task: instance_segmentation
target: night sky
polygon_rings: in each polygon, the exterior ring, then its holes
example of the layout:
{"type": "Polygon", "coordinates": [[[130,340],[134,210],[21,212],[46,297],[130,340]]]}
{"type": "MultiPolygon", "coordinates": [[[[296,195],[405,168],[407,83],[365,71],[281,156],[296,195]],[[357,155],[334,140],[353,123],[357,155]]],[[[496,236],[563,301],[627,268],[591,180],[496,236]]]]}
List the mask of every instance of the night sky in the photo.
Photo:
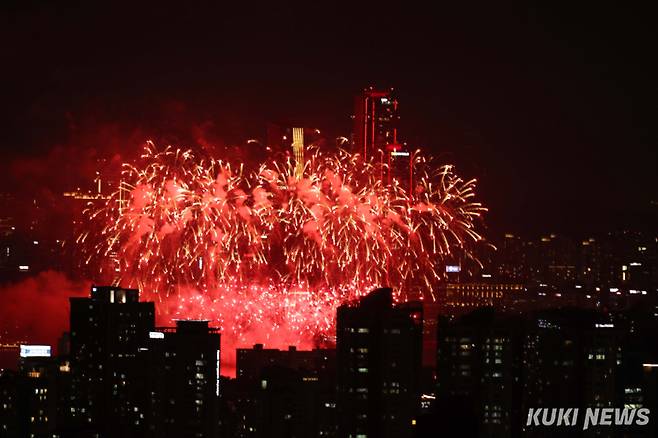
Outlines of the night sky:
{"type": "MultiPolygon", "coordinates": [[[[456,163],[464,176],[479,178],[481,199],[491,208],[486,221],[494,233],[509,230],[532,234],[551,231],[582,233],[604,230],[627,224],[654,227],[657,179],[656,116],[656,34],[653,14],[636,6],[623,11],[598,4],[531,9],[509,9],[471,4],[461,10],[404,6],[389,7],[379,3],[359,7],[310,1],[300,6],[245,4],[244,9],[167,7],[159,3],[115,9],[97,4],[79,6],[31,5],[2,5],[2,121],[2,181],[12,190],[25,189],[20,163],[33,163],[50,158],[55,147],[80,155],[88,147],[109,155],[137,148],[145,140],[190,142],[202,135],[217,142],[231,143],[262,134],[266,121],[317,127],[337,136],[350,134],[353,95],[367,85],[394,86],[400,95],[403,140],[444,160],[456,163]]],[[[48,174],[55,178],[70,178],[60,171],[48,174]]]]}

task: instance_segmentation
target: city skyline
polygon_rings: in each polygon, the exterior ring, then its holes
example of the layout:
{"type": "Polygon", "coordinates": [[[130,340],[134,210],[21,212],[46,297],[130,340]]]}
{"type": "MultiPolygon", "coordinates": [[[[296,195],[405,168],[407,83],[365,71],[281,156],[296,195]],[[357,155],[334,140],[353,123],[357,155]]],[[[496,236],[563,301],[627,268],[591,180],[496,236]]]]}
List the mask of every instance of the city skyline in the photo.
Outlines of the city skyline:
{"type": "MultiPolygon", "coordinates": [[[[616,420],[606,432],[626,431],[640,437],[654,436],[655,426],[649,419],[657,404],[656,346],[643,341],[656,330],[658,305],[654,296],[615,308],[539,307],[530,311],[483,302],[460,317],[441,309],[437,320],[431,303],[413,302],[394,304],[391,288],[377,289],[338,308],[336,346],[310,350],[264,348],[263,343],[237,349],[237,373],[235,378],[219,377],[225,353],[218,329],[210,327],[208,320],[180,320],[175,327],[156,327],[153,316],[154,303],[141,301],[137,290],[95,285],[87,298],[71,297],[70,330],[61,338],[57,354],[47,345],[21,345],[18,370],[0,369],[0,432],[9,437],[30,433],[40,437],[123,436],[179,436],[192,433],[205,437],[316,436],[434,436],[438,430],[459,428],[465,436],[542,436],[541,425],[555,425],[555,418],[533,421],[531,415],[536,403],[586,406],[590,409],[623,409],[626,420],[616,420]],[[426,363],[425,354],[434,355],[436,362],[426,363]]],[[[600,433],[605,422],[597,415],[584,422],[600,433]]],[[[576,426],[576,413],[565,425],[576,426]]]]}

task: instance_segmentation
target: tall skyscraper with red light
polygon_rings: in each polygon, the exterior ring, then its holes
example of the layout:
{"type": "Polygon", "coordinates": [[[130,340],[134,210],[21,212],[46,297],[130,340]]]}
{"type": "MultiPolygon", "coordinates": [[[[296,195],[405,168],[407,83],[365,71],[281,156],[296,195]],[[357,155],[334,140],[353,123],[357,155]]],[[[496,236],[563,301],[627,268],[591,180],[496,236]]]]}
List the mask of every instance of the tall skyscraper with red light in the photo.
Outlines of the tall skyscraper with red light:
{"type": "Polygon", "coordinates": [[[398,107],[398,102],[393,93],[393,89],[379,90],[369,87],[355,97],[353,140],[356,150],[363,154],[365,159],[371,159],[379,150],[384,151],[387,145],[397,143],[398,107]]]}
{"type": "Polygon", "coordinates": [[[412,154],[406,150],[406,146],[400,142],[398,137],[399,105],[393,89],[381,90],[368,87],[355,97],[353,140],[355,151],[361,153],[365,160],[372,160],[380,165],[380,178],[385,185],[399,184],[406,189],[411,187],[413,176],[413,169],[411,165],[412,154]]]}

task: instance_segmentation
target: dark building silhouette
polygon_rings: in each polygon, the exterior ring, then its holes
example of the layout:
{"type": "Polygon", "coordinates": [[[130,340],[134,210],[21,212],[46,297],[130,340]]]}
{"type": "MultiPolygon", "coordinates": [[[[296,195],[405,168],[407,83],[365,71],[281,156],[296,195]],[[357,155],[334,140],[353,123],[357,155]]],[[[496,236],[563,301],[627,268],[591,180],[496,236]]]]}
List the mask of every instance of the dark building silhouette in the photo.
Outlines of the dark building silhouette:
{"type": "Polygon", "coordinates": [[[655,265],[658,258],[658,243],[653,234],[641,232],[619,231],[597,235],[583,239],[572,239],[566,236],[551,234],[545,235],[538,239],[525,241],[512,234],[506,234],[497,243],[497,250],[491,260],[484,260],[487,270],[494,274],[499,281],[524,283],[529,286],[537,286],[545,292],[558,291],[578,286],[579,292],[616,289],[620,295],[627,295],[634,299],[633,295],[647,295],[658,286],[658,270],[655,265]]]}
{"type": "Polygon", "coordinates": [[[263,369],[269,366],[275,366],[293,369],[294,370],[301,370],[310,375],[318,375],[324,373],[328,373],[334,370],[335,360],[335,351],[325,349],[303,350],[297,350],[295,346],[290,346],[287,350],[271,349],[264,348],[263,344],[256,344],[250,349],[238,348],[236,351],[236,378],[240,379],[247,382],[254,382],[258,381],[263,369]]]}
{"type": "Polygon", "coordinates": [[[0,437],[22,437],[49,438],[60,435],[61,425],[65,417],[64,407],[68,401],[68,390],[71,380],[66,378],[68,374],[68,367],[60,362],[57,357],[51,357],[50,346],[21,345],[20,361],[18,371],[0,370],[0,437]]]}
{"type": "Polygon", "coordinates": [[[58,396],[57,396],[59,368],[55,358],[49,355],[39,355],[31,356],[22,354],[19,369],[22,376],[21,381],[24,389],[23,400],[23,415],[21,415],[28,436],[41,437],[50,437],[56,428],[58,396]]]}
{"type": "Polygon", "coordinates": [[[71,398],[70,402],[72,422],[71,429],[79,436],[144,436],[146,402],[144,389],[143,366],[137,359],[138,348],[147,343],[149,333],[154,328],[154,302],[139,302],[139,290],[107,286],[103,287],[93,286],[89,298],[70,297],[70,362],[72,377],[71,398]]]}
{"type": "MultiPolygon", "coordinates": [[[[647,348],[646,337],[652,328],[656,330],[658,320],[649,312],[629,318],[629,314],[610,314],[574,309],[545,310],[526,315],[511,315],[488,308],[482,308],[455,320],[440,318],[438,332],[436,405],[450,404],[463,407],[460,418],[468,412],[470,420],[477,428],[476,435],[483,437],[555,436],[609,436],[627,432],[634,436],[651,436],[651,429],[591,430],[585,433],[568,429],[526,427],[526,416],[529,408],[546,407],[608,408],[613,407],[655,408],[655,374],[651,366],[656,357],[655,348],[647,348]]],[[[443,423],[436,419],[426,419],[437,428],[448,427],[451,420],[443,416],[443,423]]]]}
{"type": "Polygon", "coordinates": [[[150,333],[148,346],[141,349],[140,354],[149,372],[145,377],[149,394],[148,413],[148,436],[161,437],[216,437],[219,429],[219,409],[220,335],[218,329],[209,327],[208,321],[183,320],[177,321],[176,328],[160,328],[150,333]]]}
{"type": "Polygon", "coordinates": [[[521,413],[520,399],[522,391],[520,380],[520,360],[523,340],[519,320],[495,318],[494,309],[488,308],[468,314],[455,322],[451,322],[446,318],[440,318],[438,327],[437,374],[438,383],[437,396],[441,401],[452,400],[465,405],[464,413],[468,412],[473,416],[469,421],[479,425],[479,436],[486,437],[511,436],[512,429],[519,424],[521,413]]]}
{"type": "Polygon", "coordinates": [[[525,282],[527,279],[527,273],[526,269],[527,265],[525,246],[525,242],[521,238],[510,233],[506,233],[498,244],[493,269],[500,280],[504,281],[519,282],[517,281],[525,282]]]}
{"type": "Polygon", "coordinates": [[[37,371],[33,371],[31,377],[24,372],[0,371],[0,437],[20,437],[51,438],[56,426],[56,397],[52,378],[43,371],[37,377],[37,371]]]}
{"type": "Polygon", "coordinates": [[[338,308],[337,319],[338,419],[339,437],[411,437],[420,405],[419,381],[421,372],[422,328],[423,321],[422,306],[416,303],[393,304],[392,289],[385,288],[375,290],[355,303],[344,305],[338,308]]]}
{"type": "Polygon", "coordinates": [[[4,437],[25,435],[24,427],[21,420],[24,416],[21,411],[25,408],[23,403],[24,391],[17,372],[9,370],[0,370],[0,436],[4,437]]]}
{"type": "Polygon", "coordinates": [[[230,384],[231,388],[222,395],[226,401],[233,405],[238,417],[232,430],[225,435],[244,437],[336,437],[335,365],[336,351],[331,349],[297,350],[293,345],[286,350],[265,349],[262,344],[257,344],[251,349],[237,349],[237,378],[230,384]]]}
{"type": "Polygon", "coordinates": [[[175,328],[154,329],[154,302],[139,302],[137,290],[109,287],[92,287],[90,298],[71,298],[70,349],[68,335],[61,337],[59,357],[50,357],[50,346],[22,346],[19,372],[0,372],[0,436],[65,437],[216,437],[219,430],[219,407],[220,335],[217,329],[208,327],[208,321],[178,321],[175,328]]]}
{"type": "Polygon", "coordinates": [[[536,244],[531,259],[535,277],[539,282],[559,286],[566,284],[572,283],[576,280],[577,272],[578,252],[576,244],[570,239],[564,236],[553,234],[542,237],[536,244]]]}

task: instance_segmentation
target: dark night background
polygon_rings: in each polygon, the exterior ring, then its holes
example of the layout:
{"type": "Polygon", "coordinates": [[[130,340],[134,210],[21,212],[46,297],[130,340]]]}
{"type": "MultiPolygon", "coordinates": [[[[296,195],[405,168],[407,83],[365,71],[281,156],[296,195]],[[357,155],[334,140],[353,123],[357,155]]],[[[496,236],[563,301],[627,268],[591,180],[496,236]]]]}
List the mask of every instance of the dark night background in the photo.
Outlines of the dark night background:
{"type": "Polygon", "coordinates": [[[193,142],[202,135],[216,142],[238,142],[262,132],[266,121],[284,120],[325,129],[334,135],[349,135],[353,95],[367,85],[394,86],[400,95],[402,123],[401,136],[413,147],[424,147],[433,155],[457,163],[462,174],[480,179],[480,198],[491,208],[486,223],[495,231],[588,233],[628,224],[654,227],[656,204],[656,40],[654,15],[636,5],[623,10],[598,3],[517,9],[470,4],[462,9],[375,4],[358,6],[311,2],[296,6],[247,4],[240,10],[217,4],[214,8],[170,7],[158,3],[114,9],[106,5],[28,5],[16,3],[2,6],[2,115],[2,182],[11,189],[38,190],[38,183],[54,187],[70,183],[74,169],[57,165],[89,149],[110,154],[136,149],[144,140],[193,142]]]}

